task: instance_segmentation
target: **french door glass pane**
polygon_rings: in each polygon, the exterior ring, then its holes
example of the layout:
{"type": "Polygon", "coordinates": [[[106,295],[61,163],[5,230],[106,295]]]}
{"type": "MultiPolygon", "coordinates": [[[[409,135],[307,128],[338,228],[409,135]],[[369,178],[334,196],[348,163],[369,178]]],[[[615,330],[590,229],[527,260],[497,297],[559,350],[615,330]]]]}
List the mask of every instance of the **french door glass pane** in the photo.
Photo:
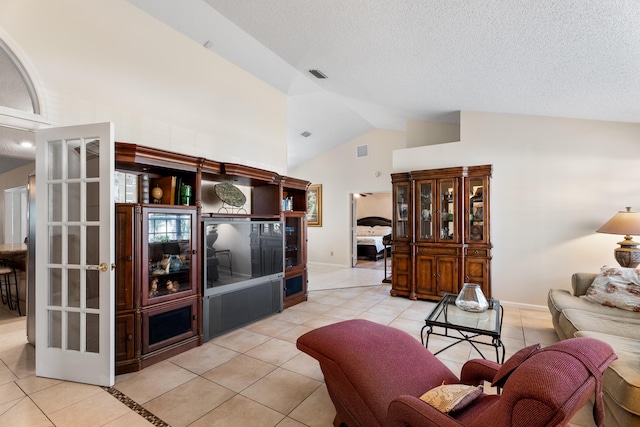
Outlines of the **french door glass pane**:
{"type": "Polygon", "coordinates": [[[71,307],[80,308],[81,290],[81,284],[80,269],[71,269],[67,271],[68,278],[67,291],[67,305],[71,307]]]}

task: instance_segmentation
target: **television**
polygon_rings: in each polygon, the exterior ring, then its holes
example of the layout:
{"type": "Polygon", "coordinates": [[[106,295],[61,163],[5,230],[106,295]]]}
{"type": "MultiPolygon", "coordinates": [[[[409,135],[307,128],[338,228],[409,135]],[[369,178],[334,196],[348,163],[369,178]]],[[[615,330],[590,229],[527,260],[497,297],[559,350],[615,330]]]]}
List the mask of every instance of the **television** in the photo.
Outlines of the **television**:
{"type": "Polygon", "coordinates": [[[282,310],[283,301],[284,253],[283,222],[274,220],[250,220],[246,218],[205,218],[202,225],[203,265],[203,327],[204,341],[228,331],[247,324],[282,310]]]}

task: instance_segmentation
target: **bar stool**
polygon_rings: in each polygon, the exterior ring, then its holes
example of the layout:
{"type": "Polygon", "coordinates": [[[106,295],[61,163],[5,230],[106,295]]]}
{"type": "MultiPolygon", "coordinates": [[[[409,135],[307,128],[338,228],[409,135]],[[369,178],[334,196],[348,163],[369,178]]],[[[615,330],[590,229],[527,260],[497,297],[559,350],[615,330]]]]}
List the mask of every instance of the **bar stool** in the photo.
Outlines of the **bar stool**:
{"type": "Polygon", "coordinates": [[[16,271],[11,265],[8,259],[1,258],[0,261],[0,295],[3,304],[7,304],[10,310],[14,310],[17,308],[19,316],[21,313],[19,301],[19,295],[17,277],[16,271]],[[11,288],[13,286],[15,290],[15,294],[12,293],[11,288]],[[12,281],[12,276],[13,278],[13,284],[12,281]]]}

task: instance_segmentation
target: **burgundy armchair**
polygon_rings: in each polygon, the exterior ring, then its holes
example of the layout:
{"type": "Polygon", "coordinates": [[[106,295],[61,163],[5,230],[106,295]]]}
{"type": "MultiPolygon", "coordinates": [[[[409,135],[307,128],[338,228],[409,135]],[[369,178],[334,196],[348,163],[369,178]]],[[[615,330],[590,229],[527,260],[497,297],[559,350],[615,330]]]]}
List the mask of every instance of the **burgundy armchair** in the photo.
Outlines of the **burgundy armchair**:
{"type": "Polygon", "coordinates": [[[336,409],[335,426],[362,427],[385,426],[467,426],[472,427],[497,426],[555,426],[567,424],[572,416],[596,393],[594,416],[597,424],[601,424],[604,417],[601,398],[601,377],[604,370],[616,357],[608,344],[589,338],[575,338],[554,344],[543,349],[533,346],[520,350],[503,365],[481,359],[467,361],[463,368],[460,379],[414,338],[403,331],[364,320],[356,319],[325,326],[306,333],[297,339],[297,347],[319,361],[330,397],[336,409]],[[424,393],[442,384],[462,383],[477,386],[485,381],[492,382],[503,388],[500,395],[482,394],[458,412],[445,414],[418,398],[424,393]]]}

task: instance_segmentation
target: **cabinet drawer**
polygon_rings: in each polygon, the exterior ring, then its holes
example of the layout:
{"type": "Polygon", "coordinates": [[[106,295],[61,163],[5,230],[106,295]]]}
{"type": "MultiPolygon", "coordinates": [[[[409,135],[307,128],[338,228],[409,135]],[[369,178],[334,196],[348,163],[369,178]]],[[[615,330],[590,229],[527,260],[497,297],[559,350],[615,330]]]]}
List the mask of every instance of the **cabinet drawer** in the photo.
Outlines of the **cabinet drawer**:
{"type": "Polygon", "coordinates": [[[410,246],[406,245],[392,245],[392,253],[400,253],[409,254],[410,252],[410,246]]]}
{"type": "Polygon", "coordinates": [[[488,249],[484,249],[478,248],[480,249],[472,248],[466,248],[465,251],[465,256],[470,256],[485,257],[489,256],[489,251],[488,249]]]}
{"type": "Polygon", "coordinates": [[[417,253],[421,255],[451,255],[455,256],[460,254],[459,248],[425,247],[417,247],[417,253]]]}

